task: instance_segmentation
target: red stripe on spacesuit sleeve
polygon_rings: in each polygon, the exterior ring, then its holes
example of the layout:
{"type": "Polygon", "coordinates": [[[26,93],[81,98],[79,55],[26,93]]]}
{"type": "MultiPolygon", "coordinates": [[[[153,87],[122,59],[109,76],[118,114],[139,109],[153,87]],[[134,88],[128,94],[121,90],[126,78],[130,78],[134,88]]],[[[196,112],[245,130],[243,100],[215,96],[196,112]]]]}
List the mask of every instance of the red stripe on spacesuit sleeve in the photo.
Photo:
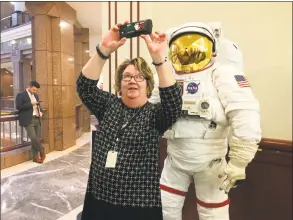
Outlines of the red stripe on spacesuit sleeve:
{"type": "Polygon", "coordinates": [[[160,189],[171,193],[174,194],[180,195],[182,196],[186,196],[187,194],[187,192],[181,191],[167,186],[160,184],[160,189]]]}
{"type": "Polygon", "coordinates": [[[201,206],[208,208],[219,208],[224,206],[229,205],[230,201],[229,199],[225,200],[224,202],[218,203],[206,203],[202,201],[197,199],[197,203],[201,206]]]}

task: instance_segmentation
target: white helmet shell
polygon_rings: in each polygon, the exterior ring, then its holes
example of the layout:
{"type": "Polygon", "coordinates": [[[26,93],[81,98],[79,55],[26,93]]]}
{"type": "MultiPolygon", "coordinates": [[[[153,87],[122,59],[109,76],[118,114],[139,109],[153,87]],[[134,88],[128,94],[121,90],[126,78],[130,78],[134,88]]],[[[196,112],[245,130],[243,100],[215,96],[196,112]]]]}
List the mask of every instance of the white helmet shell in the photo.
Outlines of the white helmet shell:
{"type": "Polygon", "coordinates": [[[215,36],[218,41],[219,39],[224,37],[223,32],[222,26],[221,22],[209,22],[208,24],[212,29],[215,36]]]}

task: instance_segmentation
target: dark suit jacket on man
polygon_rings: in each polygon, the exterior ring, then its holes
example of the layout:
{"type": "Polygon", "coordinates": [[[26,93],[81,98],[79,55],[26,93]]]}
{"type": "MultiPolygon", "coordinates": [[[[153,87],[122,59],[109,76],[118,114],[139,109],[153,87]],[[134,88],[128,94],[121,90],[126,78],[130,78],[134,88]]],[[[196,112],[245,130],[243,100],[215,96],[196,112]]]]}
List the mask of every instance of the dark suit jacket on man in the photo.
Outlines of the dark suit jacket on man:
{"type": "MultiPolygon", "coordinates": [[[[31,122],[33,114],[33,105],[31,104],[31,100],[29,96],[27,91],[25,89],[25,91],[18,94],[17,93],[16,102],[16,109],[18,110],[19,124],[21,126],[27,127],[31,122]]],[[[35,94],[36,101],[39,101],[39,98],[37,94],[35,94]]]]}

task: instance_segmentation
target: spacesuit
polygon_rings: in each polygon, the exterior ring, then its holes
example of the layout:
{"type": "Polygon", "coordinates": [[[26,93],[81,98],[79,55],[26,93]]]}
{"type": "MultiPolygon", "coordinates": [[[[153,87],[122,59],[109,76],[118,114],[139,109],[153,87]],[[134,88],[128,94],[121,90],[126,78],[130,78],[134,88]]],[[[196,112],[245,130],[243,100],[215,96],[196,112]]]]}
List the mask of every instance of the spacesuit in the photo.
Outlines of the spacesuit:
{"type": "Polygon", "coordinates": [[[218,42],[211,27],[205,23],[193,22],[172,29],[168,35],[169,51],[169,59],[174,69],[177,82],[182,86],[183,97],[182,117],[163,135],[167,140],[167,156],[165,160],[160,182],[164,220],[182,220],[182,208],[190,183],[194,182],[197,200],[197,208],[200,220],[229,220],[229,202],[228,193],[230,189],[240,184],[246,178],[245,171],[247,166],[255,156],[261,136],[259,104],[253,94],[249,84],[239,66],[217,61],[218,42]],[[225,158],[228,150],[229,143],[228,164],[225,158]]]}

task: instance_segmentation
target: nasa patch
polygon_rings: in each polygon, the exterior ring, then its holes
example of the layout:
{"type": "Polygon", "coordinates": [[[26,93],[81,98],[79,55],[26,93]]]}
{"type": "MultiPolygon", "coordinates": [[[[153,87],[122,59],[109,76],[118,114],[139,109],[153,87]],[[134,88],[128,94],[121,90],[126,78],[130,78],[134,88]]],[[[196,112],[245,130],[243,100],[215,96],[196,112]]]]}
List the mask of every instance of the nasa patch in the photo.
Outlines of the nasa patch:
{"type": "Polygon", "coordinates": [[[187,94],[193,94],[197,93],[199,85],[201,84],[199,82],[198,84],[194,82],[190,82],[187,86],[186,90],[187,88],[187,94]]]}

